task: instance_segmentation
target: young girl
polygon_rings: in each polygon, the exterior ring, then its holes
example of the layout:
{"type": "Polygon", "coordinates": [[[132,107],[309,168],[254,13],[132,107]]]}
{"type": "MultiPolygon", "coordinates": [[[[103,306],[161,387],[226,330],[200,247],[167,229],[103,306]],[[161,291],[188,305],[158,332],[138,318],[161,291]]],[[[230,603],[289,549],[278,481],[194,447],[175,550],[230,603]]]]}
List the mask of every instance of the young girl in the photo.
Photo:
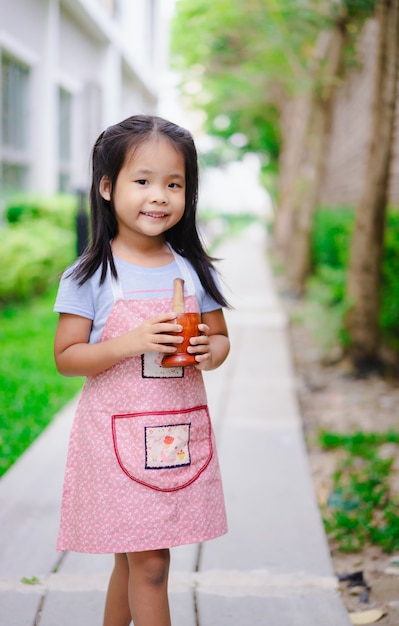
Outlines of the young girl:
{"type": "Polygon", "coordinates": [[[217,368],[229,353],[229,341],[222,308],[227,304],[222,294],[209,256],[203,250],[195,224],[198,181],[196,150],[191,135],[184,129],[156,116],[133,116],[103,131],[94,146],[91,200],[91,243],[86,253],[63,275],[54,309],[60,314],[55,340],[55,358],[58,371],[65,376],[87,376],[72,430],[65,478],[58,549],[92,553],[115,553],[115,562],[106,600],[104,626],[127,626],[133,621],[135,626],[170,626],[167,586],[169,563],[169,547],[205,541],[227,532],[222,486],[201,371],[217,368]],[[162,356],[174,353],[182,340],[172,305],[173,279],[183,278],[185,310],[201,312],[200,335],[191,338],[188,351],[195,356],[195,366],[162,368],[162,356]]]}

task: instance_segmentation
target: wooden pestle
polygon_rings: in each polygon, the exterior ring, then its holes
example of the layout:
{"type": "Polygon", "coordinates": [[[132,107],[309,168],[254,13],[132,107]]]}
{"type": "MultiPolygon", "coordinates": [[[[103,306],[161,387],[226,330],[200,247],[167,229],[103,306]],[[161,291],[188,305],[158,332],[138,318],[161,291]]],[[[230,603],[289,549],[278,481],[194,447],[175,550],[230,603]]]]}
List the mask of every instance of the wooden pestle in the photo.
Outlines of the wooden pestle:
{"type": "Polygon", "coordinates": [[[184,313],[184,280],[180,278],[176,278],[174,281],[173,304],[172,310],[176,313],[184,313]]]}
{"type": "Polygon", "coordinates": [[[182,331],[179,333],[172,333],[180,335],[184,340],[178,344],[173,344],[176,350],[173,354],[167,354],[162,357],[162,367],[183,367],[196,364],[196,356],[187,352],[190,342],[190,338],[199,335],[198,325],[200,322],[200,314],[197,312],[184,312],[184,280],[177,278],[174,281],[174,286],[172,310],[176,315],[175,322],[182,326],[182,331]]]}

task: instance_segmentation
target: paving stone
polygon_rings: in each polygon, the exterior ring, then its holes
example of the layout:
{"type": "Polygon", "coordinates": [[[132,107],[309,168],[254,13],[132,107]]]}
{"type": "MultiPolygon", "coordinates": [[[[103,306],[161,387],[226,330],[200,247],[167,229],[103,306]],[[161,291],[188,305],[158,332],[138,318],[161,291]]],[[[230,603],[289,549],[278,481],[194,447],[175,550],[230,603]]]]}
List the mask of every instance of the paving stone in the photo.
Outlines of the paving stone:
{"type": "Polygon", "coordinates": [[[41,600],[41,595],[37,593],[23,593],[16,591],[1,591],[1,580],[0,583],[0,622],[1,626],[33,626],[35,616],[38,612],[41,600]]]}

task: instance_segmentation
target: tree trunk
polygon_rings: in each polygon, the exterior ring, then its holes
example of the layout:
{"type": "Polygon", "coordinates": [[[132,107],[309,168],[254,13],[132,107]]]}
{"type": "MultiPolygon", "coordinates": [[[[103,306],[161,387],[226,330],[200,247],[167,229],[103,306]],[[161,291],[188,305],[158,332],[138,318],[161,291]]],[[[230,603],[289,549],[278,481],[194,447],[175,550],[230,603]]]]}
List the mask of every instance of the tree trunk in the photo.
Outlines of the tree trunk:
{"type": "Polygon", "coordinates": [[[315,47],[310,72],[312,77],[313,85],[311,93],[300,96],[291,109],[291,119],[285,125],[285,139],[282,160],[282,172],[280,180],[280,198],[275,227],[274,242],[285,258],[286,272],[290,288],[293,292],[302,293],[310,268],[310,241],[313,218],[319,195],[323,174],[331,121],[332,103],[342,62],[342,54],[346,36],[346,18],[342,15],[331,31],[325,31],[320,34],[315,47]]]}
{"type": "Polygon", "coordinates": [[[279,192],[278,209],[274,226],[273,241],[278,251],[284,254],[288,248],[292,233],[292,211],[295,195],[295,181],[300,169],[306,137],[309,131],[313,104],[312,94],[306,93],[298,96],[293,100],[287,102],[282,113],[282,129],[283,133],[282,152],[279,160],[280,172],[278,187],[279,192]]]}
{"type": "Polygon", "coordinates": [[[346,23],[343,19],[335,25],[334,29],[325,34],[325,51],[319,69],[320,76],[327,76],[327,83],[320,89],[319,79],[315,84],[313,99],[313,104],[309,118],[309,123],[302,151],[300,166],[297,177],[292,186],[293,194],[291,198],[292,227],[289,245],[287,252],[287,277],[291,290],[301,294],[310,271],[310,251],[311,235],[314,213],[316,209],[323,177],[330,130],[333,99],[342,65],[343,50],[346,36],[346,23]]]}
{"type": "Polygon", "coordinates": [[[378,22],[378,38],[370,141],[366,177],[362,195],[357,207],[354,233],[352,239],[347,289],[348,299],[352,306],[346,317],[346,328],[351,338],[350,354],[353,362],[358,368],[374,364],[378,358],[379,337],[380,281],[390,163],[393,140],[395,108],[398,91],[399,47],[399,0],[378,0],[376,7],[376,18],[378,22]]]}
{"type": "MultiPolygon", "coordinates": [[[[298,190],[297,188],[304,157],[307,153],[307,137],[312,133],[312,123],[315,105],[315,86],[320,78],[320,63],[325,55],[329,36],[328,32],[323,31],[319,35],[313,50],[308,73],[308,81],[312,83],[311,87],[298,95],[292,100],[287,102],[282,109],[282,130],[283,140],[282,151],[279,161],[280,174],[278,186],[279,196],[278,207],[274,229],[273,241],[277,248],[283,255],[287,253],[291,242],[293,227],[293,214],[298,190]]],[[[305,81],[305,78],[300,76],[299,80],[305,81]]]]}

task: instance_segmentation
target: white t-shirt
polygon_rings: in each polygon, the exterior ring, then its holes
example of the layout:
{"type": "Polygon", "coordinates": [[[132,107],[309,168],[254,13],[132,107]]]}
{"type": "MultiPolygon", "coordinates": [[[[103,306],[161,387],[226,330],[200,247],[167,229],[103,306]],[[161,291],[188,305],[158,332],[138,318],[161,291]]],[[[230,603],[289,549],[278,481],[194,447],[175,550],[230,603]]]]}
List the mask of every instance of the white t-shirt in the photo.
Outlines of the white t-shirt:
{"type": "MultiPolygon", "coordinates": [[[[70,269],[65,271],[61,279],[54,307],[54,312],[75,314],[89,319],[93,321],[90,337],[90,344],[99,342],[104,326],[114,302],[111,284],[110,270],[107,273],[105,281],[100,288],[99,283],[101,271],[101,266],[92,277],[79,287],[77,281],[70,276],[70,269]]],[[[152,268],[133,265],[115,256],[114,258],[119,280],[122,286],[124,299],[173,298],[173,282],[175,278],[183,278],[180,268],[175,260],[169,264],[161,267],[152,268]]],[[[213,311],[222,308],[204,289],[195,270],[188,261],[184,259],[194,282],[195,294],[201,313],[213,311]]],[[[213,277],[220,290],[220,288],[215,271],[213,277]]]]}

